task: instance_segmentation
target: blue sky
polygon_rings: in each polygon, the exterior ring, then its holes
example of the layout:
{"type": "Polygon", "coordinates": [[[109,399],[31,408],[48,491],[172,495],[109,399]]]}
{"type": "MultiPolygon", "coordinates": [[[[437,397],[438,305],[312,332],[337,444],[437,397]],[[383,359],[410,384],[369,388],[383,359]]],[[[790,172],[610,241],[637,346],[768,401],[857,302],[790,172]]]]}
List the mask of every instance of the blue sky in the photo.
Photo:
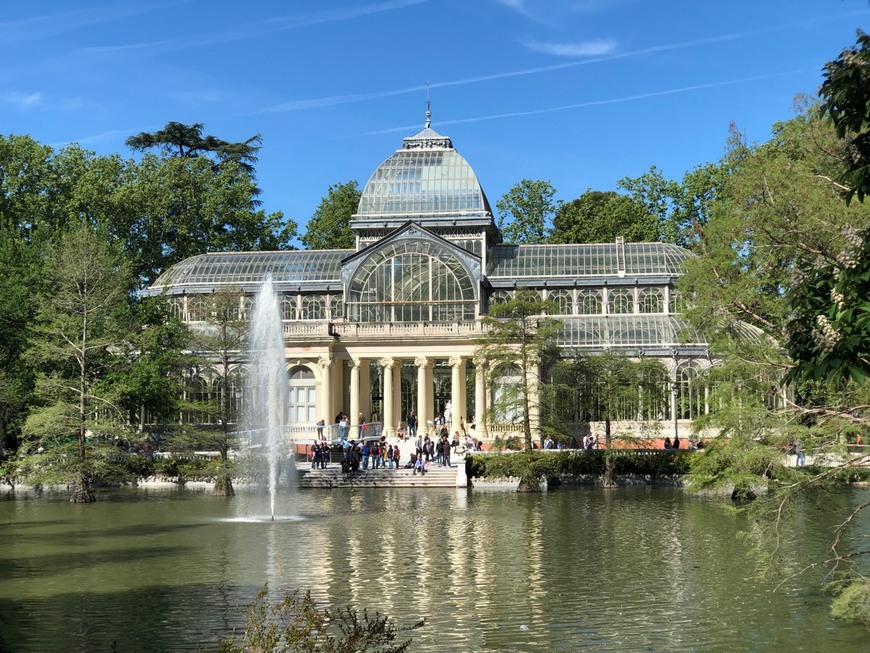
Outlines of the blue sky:
{"type": "Polygon", "coordinates": [[[822,65],[854,41],[857,27],[870,31],[868,0],[325,0],[318,1],[152,0],[34,0],[5,3],[0,25],[0,134],[25,134],[56,147],[75,141],[96,152],[130,154],[123,142],[131,134],[159,129],[169,120],[205,123],[205,132],[227,140],[242,140],[260,132],[264,143],[257,170],[266,210],[280,210],[303,226],[331,184],[356,179],[362,186],[380,163],[423,126],[428,82],[435,129],[449,137],[475,170],[491,204],[522,178],[549,180],[560,199],[573,200],[588,188],[609,190],[624,176],[638,176],[655,164],[670,179],[721,156],[731,120],[752,141],[767,140],[772,123],[793,116],[793,98],[800,93],[816,94],[822,65]]]}

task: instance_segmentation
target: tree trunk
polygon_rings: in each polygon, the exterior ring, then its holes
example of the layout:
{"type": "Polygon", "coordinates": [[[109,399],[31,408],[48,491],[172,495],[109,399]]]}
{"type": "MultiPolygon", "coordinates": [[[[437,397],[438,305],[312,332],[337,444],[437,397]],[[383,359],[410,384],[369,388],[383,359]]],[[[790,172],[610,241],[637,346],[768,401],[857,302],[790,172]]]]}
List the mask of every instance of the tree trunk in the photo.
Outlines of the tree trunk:
{"type": "Polygon", "coordinates": [[[91,490],[89,482],[86,478],[81,476],[75,484],[73,492],[70,497],[70,502],[75,503],[88,503],[95,502],[96,500],[95,496],[91,490]]]}
{"type": "Polygon", "coordinates": [[[608,488],[613,488],[618,486],[615,478],[614,469],[614,457],[611,451],[611,423],[609,417],[605,419],[605,450],[604,454],[605,470],[603,480],[603,487],[608,488]]]}
{"type": "Polygon", "coordinates": [[[520,473],[520,479],[517,492],[541,492],[540,474],[536,468],[536,464],[531,458],[531,453],[523,454],[523,457],[526,459],[520,473]]]}
{"type": "Polygon", "coordinates": [[[233,497],[235,494],[232,482],[232,478],[229,472],[226,468],[222,468],[215,478],[215,482],[212,493],[213,496],[218,496],[233,497]]]}
{"type": "Polygon", "coordinates": [[[540,479],[534,475],[528,476],[521,476],[519,484],[517,488],[517,492],[530,493],[541,492],[541,486],[540,479]]]}

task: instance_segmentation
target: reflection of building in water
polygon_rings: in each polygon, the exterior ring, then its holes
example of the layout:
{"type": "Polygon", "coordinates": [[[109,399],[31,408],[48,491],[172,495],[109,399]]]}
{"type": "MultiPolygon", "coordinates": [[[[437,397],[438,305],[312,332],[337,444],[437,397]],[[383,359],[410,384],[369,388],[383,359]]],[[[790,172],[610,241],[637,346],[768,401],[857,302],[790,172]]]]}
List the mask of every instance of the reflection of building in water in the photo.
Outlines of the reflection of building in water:
{"type": "MultiPolygon", "coordinates": [[[[354,250],[213,253],[196,256],[174,265],[148,290],[152,294],[167,293],[173,312],[194,326],[207,319],[204,296],[221,289],[240,289],[239,315],[247,315],[251,297],[269,273],[280,295],[291,398],[290,420],[297,438],[310,438],[317,419],[332,426],[339,410],[351,416],[350,438],[363,436],[356,416],[379,416],[386,435],[392,435],[413,409],[423,428],[450,405],[450,434],[460,429],[460,420],[476,415],[477,437],[489,438],[482,419],[504,388],[488,386],[486,377],[473,361],[483,333],[481,319],[493,305],[510,300],[522,287],[551,302],[564,325],[558,344],[566,352],[618,351],[663,361],[658,404],[642,406],[642,417],[670,424],[675,417],[686,421],[707,410],[705,389],[693,379],[709,365],[706,343],[683,323],[674,286],[690,253],[670,243],[613,243],[570,245],[504,245],[488,200],[473,169],[454,148],[451,140],[431,128],[428,116],[425,129],[410,137],[375,170],[365,186],[350,226],[357,240],[354,250]]],[[[576,425],[597,421],[595,397],[567,409],[566,419],[576,425]]],[[[206,395],[212,390],[206,373],[191,384],[206,395]]],[[[623,418],[636,420],[638,406],[625,406],[623,418]]],[[[505,418],[500,429],[513,429],[505,418]]]]}

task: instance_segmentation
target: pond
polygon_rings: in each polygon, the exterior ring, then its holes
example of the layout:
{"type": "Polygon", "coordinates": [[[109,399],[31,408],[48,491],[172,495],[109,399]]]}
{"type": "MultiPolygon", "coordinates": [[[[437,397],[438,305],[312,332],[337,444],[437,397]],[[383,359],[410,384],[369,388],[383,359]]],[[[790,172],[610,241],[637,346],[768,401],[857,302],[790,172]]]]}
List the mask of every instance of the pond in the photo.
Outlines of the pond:
{"type": "MultiPolygon", "coordinates": [[[[236,519],[239,514],[264,514],[268,500],[262,493],[244,486],[233,500],[220,499],[194,489],[135,489],[102,493],[97,504],[71,505],[62,497],[0,499],[0,651],[215,651],[219,641],[242,623],[242,611],[266,583],[274,600],[293,588],[310,589],[318,601],[382,611],[405,625],[425,616],[427,626],[413,633],[412,652],[613,651],[867,651],[867,629],[831,619],[828,596],[820,591],[823,570],[805,574],[774,591],[775,582],[758,582],[746,546],[736,535],[744,523],[719,502],[664,488],[575,488],[534,495],[507,492],[422,489],[305,491],[279,497],[276,522],[236,519]]],[[[807,507],[788,524],[800,536],[788,553],[796,562],[807,556],[823,556],[832,526],[842,519],[847,505],[870,498],[869,490],[850,490],[828,498],[825,510],[807,507]]]]}

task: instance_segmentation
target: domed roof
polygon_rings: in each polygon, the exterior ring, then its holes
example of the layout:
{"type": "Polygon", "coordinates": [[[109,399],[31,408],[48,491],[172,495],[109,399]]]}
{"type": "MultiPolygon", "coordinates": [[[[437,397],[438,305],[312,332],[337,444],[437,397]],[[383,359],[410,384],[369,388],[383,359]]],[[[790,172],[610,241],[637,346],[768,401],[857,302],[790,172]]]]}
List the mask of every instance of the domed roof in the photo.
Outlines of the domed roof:
{"type": "Polygon", "coordinates": [[[432,129],[427,119],[426,127],[418,133],[403,140],[403,147],[381,164],[369,179],[362,193],[356,220],[386,219],[455,218],[460,216],[483,217],[491,214],[489,203],[471,166],[454,149],[451,140],[432,129]]]}

